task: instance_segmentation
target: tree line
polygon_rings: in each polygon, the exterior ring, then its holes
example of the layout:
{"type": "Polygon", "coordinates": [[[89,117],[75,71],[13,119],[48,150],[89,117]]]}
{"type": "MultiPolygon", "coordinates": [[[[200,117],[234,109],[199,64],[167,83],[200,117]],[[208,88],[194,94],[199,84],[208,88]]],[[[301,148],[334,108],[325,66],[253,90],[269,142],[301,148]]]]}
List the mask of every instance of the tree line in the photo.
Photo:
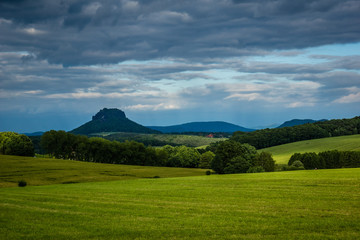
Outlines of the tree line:
{"type": "Polygon", "coordinates": [[[255,148],[247,144],[242,144],[232,141],[226,141],[219,143],[214,152],[207,150],[198,150],[194,148],[183,146],[172,146],[168,145],[155,148],[150,146],[146,146],[142,143],[131,141],[120,142],[116,141],[110,141],[102,138],[94,137],[90,138],[80,135],[76,135],[62,131],[56,131],[52,130],[45,133],[41,139],[41,146],[47,153],[56,158],[92,162],[135,165],[152,166],[182,167],[193,168],[210,168],[219,174],[226,173],[257,172],[268,171],[274,171],[275,163],[270,153],[257,153],[255,148]]]}
{"type": "Polygon", "coordinates": [[[158,148],[151,147],[135,141],[128,141],[122,142],[106,140],[106,139],[98,137],[93,137],[89,138],[81,135],[76,135],[62,131],[56,131],[52,130],[43,134],[41,141],[41,146],[47,153],[56,158],[63,159],[67,159],[90,162],[136,165],[149,166],[187,167],[199,167],[201,155],[196,149],[184,146],[179,146],[175,147],[168,145],[158,148]]]}
{"type": "Polygon", "coordinates": [[[358,134],[360,133],[360,117],[356,117],[351,119],[334,120],[311,123],[291,127],[287,127],[271,129],[264,129],[251,132],[235,132],[230,139],[242,143],[247,143],[259,149],[300,141],[307,140],[330,137],[339,136],[358,134]]]}
{"type": "MultiPolygon", "coordinates": [[[[344,151],[332,150],[330,151],[326,151],[318,153],[313,152],[301,153],[296,153],[292,155],[288,163],[288,166],[293,167],[302,167],[298,162],[300,161],[302,164],[304,169],[322,169],[345,168],[353,168],[360,167],[360,151],[344,151]]],[[[290,170],[295,170],[295,168],[291,168],[290,170]]]]}

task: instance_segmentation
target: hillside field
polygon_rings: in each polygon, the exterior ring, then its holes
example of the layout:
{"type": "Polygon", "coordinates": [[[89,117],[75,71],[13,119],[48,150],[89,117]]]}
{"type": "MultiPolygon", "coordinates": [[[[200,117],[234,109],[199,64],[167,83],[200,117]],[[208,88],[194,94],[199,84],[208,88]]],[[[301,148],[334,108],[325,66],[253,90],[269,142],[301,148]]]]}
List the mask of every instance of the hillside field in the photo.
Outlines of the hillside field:
{"type": "Polygon", "coordinates": [[[355,151],[360,151],[360,135],[351,135],[349,136],[345,136],[326,138],[318,139],[303,141],[281,145],[268,148],[261,149],[258,151],[264,151],[272,153],[275,160],[277,164],[287,164],[291,156],[295,153],[314,152],[318,153],[319,152],[330,150],[355,151]]]}
{"type": "Polygon", "coordinates": [[[150,167],[126,165],[106,164],[95,163],[66,160],[47,158],[38,158],[14,156],[0,155],[0,187],[12,187],[17,186],[18,181],[25,180],[29,186],[39,185],[60,184],[101,181],[109,181],[129,179],[161,177],[178,177],[204,175],[206,170],[202,169],[178,168],[156,167],[150,167]]]}
{"type": "Polygon", "coordinates": [[[100,182],[7,188],[0,188],[0,239],[275,239],[309,239],[313,240],[336,239],[360,239],[360,169],[334,169],[332,170],[315,170],[248,174],[218,175],[176,178],[142,179],[105,182],[100,182]]]}
{"type": "Polygon", "coordinates": [[[109,140],[115,140],[119,141],[132,140],[142,142],[146,145],[156,146],[160,146],[168,144],[171,145],[184,145],[190,147],[197,147],[211,144],[212,143],[225,140],[228,138],[212,138],[200,136],[193,135],[177,134],[149,134],[131,133],[127,133],[113,132],[107,133],[98,133],[90,135],[92,136],[100,136],[105,138],[109,140]]]}

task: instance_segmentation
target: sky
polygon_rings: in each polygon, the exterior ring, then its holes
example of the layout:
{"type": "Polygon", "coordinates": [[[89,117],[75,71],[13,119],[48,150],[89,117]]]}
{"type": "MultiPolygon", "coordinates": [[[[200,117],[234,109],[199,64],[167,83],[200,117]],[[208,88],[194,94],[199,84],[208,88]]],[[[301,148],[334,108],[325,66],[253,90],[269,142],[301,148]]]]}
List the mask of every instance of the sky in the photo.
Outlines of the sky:
{"type": "Polygon", "coordinates": [[[197,121],[224,121],[250,128],[268,127],[292,119],[332,119],[351,118],[360,115],[360,0],[184,0],[180,1],[160,0],[36,0],[0,0],[0,131],[29,132],[55,130],[71,130],[88,121],[102,108],[117,108],[123,110],[129,119],[146,126],[165,126],[197,121]]]}

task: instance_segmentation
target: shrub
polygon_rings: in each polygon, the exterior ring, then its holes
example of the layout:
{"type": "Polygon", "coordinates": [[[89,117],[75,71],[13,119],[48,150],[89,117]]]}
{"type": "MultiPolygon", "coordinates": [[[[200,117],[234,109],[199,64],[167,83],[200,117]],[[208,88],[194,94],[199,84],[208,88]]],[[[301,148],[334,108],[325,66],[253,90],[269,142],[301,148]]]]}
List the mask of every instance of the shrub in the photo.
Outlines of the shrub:
{"type": "Polygon", "coordinates": [[[24,180],[20,180],[18,183],[18,186],[21,187],[25,187],[27,184],[28,183],[24,180]]]}
{"type": "Polygon", "coordinates": [[[304,169],[304,165],[301,161],[297,160],[293,162],[291,166],[293,167],[300,168],[304,169]]]}
{"type": "Polygon", "coordinates": [[[293,162],[299,160],[297,161],[301,161],[302,157],[302,154],[300,153],[294,153],[291,157],[288,163],[288,166],[291,166],[293,162]]]}
{"type": "Polygon", "coordinates": [[[206,175],[211,175],[211,171],[209,170],[207,170],[206,173],[206,175]]]}
{"type": "Polygon", "coordinates": [[[288,171],[301,170],[305,170],[305,168],[303,167],[287,166],[283,166],[282,169],[284,171],[288,171]]]}
{"type": "Polygon", "coordinates": [[[264,168],[261,166],[254,166],[250,167],[247,171],[247,173],[256,173],[265,172],[264,168]]]}

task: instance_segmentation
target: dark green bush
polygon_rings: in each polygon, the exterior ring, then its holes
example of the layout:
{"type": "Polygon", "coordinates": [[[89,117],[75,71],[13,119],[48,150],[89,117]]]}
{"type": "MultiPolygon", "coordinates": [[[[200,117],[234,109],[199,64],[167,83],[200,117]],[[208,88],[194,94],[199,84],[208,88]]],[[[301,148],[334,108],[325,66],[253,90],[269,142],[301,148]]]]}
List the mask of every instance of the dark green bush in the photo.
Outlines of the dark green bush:
{"type": "Polygon", "coordinates": [[[301,161],[297,160],[293,162],[291,166],[293,167],[300,168],[304,169],[304,165],[301,161]]]}
{"type": "Polygon", "coordinates": [[[27,184],[28,183],[24,180],[20,180],[18,183],[18,186],[21,187],[25,187],[27,184]]]}
{"type": "Polygon", "coordinates": [[[247,173],[256,173],[265,172],[264,168],[261,166],[254,166],[250,167],[247,171],[247,173]]]}

